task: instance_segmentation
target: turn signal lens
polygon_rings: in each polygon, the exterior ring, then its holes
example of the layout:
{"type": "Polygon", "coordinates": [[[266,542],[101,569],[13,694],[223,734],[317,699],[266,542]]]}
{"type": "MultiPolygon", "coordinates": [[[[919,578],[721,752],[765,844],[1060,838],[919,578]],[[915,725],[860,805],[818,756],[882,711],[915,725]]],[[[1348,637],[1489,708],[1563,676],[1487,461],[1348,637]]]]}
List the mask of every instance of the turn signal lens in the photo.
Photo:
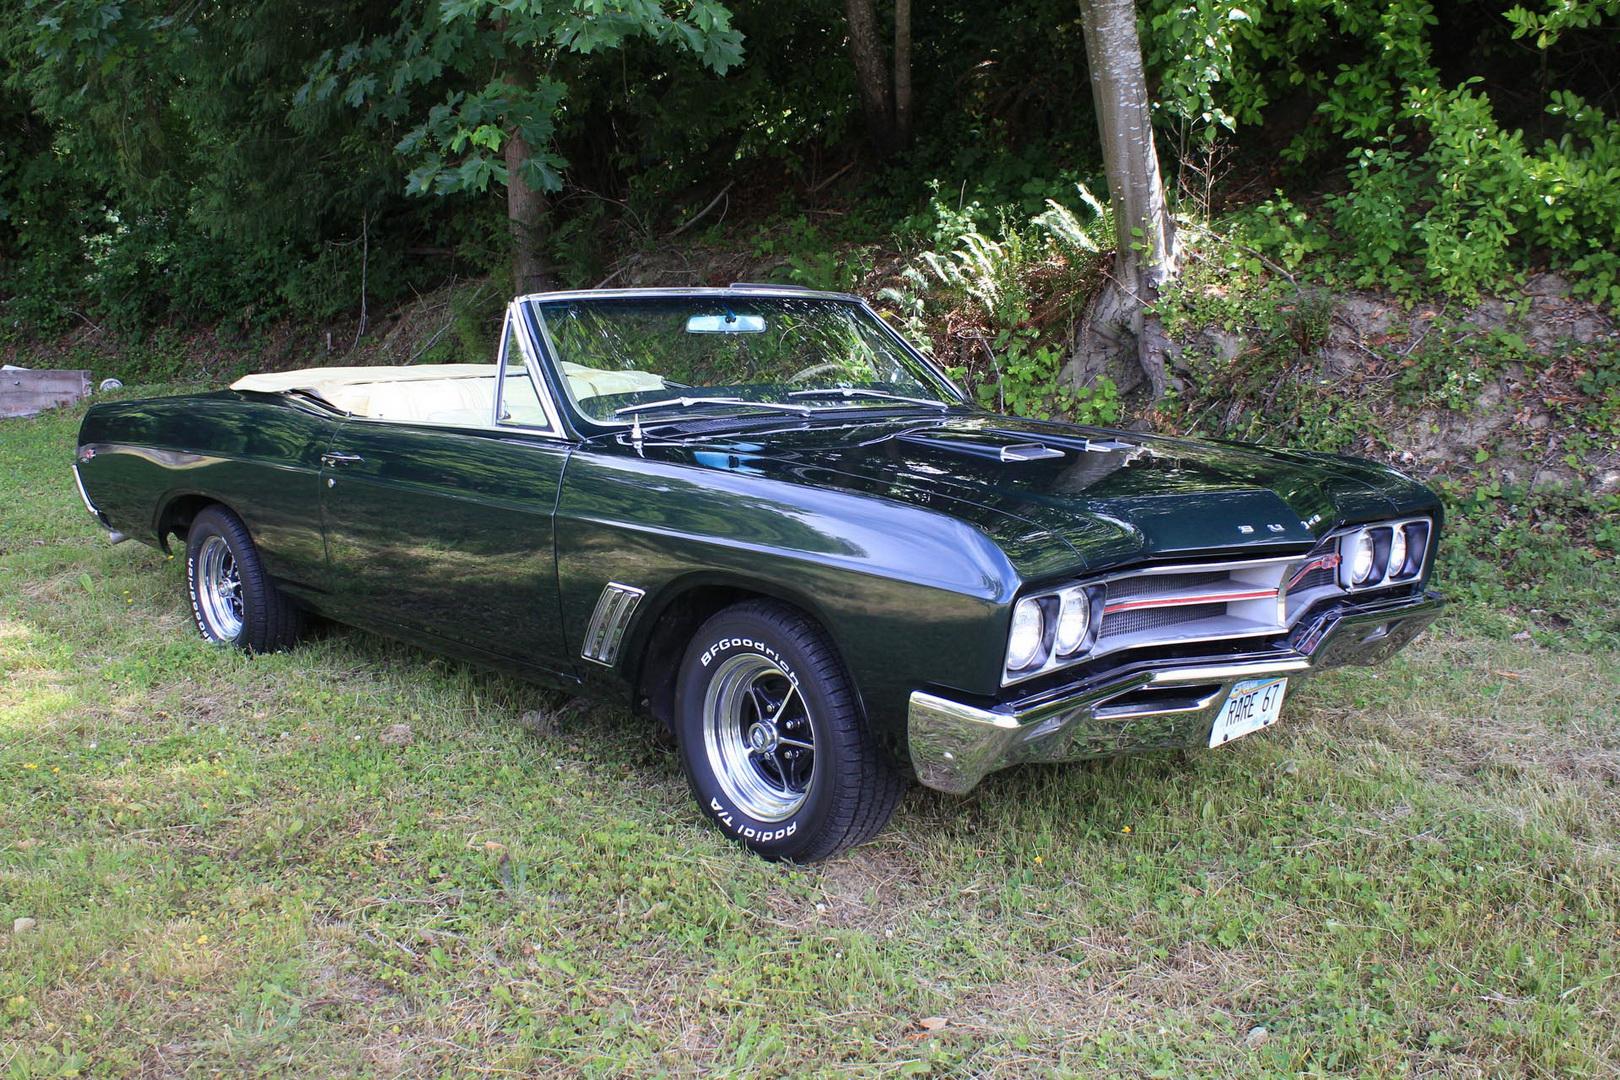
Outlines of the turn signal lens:
{"type": "Polygon", "coordinates": [[[1014,610],[1007,650],[1007,668],[1012,671],[1019,671],[1032,667],[1041,659],[1045,634],[1044,615],[1040,604],[1033,597],[1020,600],[1014,610]]]}
{"type": "Polygon", "coordinates": [[[1089,629],[1091,603],[1089,594],[1083,589],[1075,589],[1062,594],[1055,633],[1055,651],[1062,656],[1068,656],[1078,651],[1085,643],[1089,629]]]}

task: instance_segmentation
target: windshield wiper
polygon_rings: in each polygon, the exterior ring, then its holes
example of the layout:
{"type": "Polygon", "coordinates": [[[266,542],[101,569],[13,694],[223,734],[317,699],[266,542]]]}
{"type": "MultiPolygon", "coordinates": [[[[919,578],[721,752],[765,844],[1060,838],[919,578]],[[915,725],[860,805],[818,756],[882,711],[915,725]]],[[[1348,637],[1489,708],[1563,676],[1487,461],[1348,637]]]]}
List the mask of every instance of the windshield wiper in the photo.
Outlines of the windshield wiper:
{"type": "Polygon", "coordinates": [[[790,412],[801,415],[807,415],[814,411],[812,407],[788,403],[754,400],[731,397],[678,397],[628,405],[614,410],[613,416],[622,416],[628,414],[639,414],[643,412],[674,408],[687,408],[698,405],[748,406],[761,409],[790,412]]]}
{"type": "Polygon", "coordinates": [[[951,407],[950,403],[936,400],[907,396],[874,389],[841,387],[792,391],[787,396],[791,398],[810,397],[864,397],[927,406],[945,410],[951,407]]]}

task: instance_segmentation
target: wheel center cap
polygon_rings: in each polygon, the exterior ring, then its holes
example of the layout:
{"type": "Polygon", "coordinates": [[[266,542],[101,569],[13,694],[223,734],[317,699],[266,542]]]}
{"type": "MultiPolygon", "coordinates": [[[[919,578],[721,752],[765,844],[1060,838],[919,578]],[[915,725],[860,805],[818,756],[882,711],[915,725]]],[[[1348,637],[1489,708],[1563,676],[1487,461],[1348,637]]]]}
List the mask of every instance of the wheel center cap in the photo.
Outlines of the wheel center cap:
{"type": "Polygon", "coordinates": [[[750,745],[755,750],[761,752],[767,752],[774,749],[779,736],[774,724],[762,721],[752,724],[746,734],[750,745]]]}

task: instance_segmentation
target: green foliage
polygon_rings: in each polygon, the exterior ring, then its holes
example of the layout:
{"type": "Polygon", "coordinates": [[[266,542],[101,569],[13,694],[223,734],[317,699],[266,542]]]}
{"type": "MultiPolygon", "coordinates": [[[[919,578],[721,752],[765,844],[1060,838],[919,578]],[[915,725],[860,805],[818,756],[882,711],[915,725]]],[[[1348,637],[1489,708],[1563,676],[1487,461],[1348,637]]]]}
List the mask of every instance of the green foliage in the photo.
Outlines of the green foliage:
{"type": "Polygon", "coordinates": [[[499,344],[498,340],[509,293],[504,286],[487,282],[454,291],[450,299],[451,316],[447,330],[429,345],[417,360],[423,363],[489,363],[499,344]]]}
{"type": "Polygon", "coordinates": [[[1331,392],[1333,381],[1322,368],[1319,351],[1327,337],[1332,311],[1331,299],[1315,292],[1300,292],[1292,286],[1269,280],[1246,295],[1224,290],[1212,297],[1205,291],[1213,274],[1230,286],[1230,273],[1244,264],[1241,253],[1232,255],[1225,272],[1203,265],[1161,307],[1168,332],[1184,335],[1198,326],[1221,326],[1241,336],[1243,350],[1235,357],[1197,341],[1185,347],[1179,359],[1186,387],[1172,404],[1177,428],[1204,435],[1337,452],[1364,451],[1380,442],[1380,427],[1367,402],[1354,395],[1331,392]]]}
{"type": "Polygon", "coordinates": [[[853,245],[839,242],[837,237],[813,223],[804,214],[796,214],[776,227],[760,233],[753,242],[752,248],[755,258],[779,260],[768,277],[785,283],[832,291],[854,291],[872,270],[871,245],[853,245]]]}
{"type": "Polygon", "coordinates": [[[992,239],[976,231],[966,231],[957,236],[954,247],[946,252],[926,251],[919,257],[938,281],[948,289],[966,295],[980,306],[990,325],[1004,332],[1027,321],[1030,316],[1030,295],[1023,278],[1027,257],[1023,238],[1017,228],[1009,229],[1004,226],[1002,240],[992,239]]]}
{"type": "Polygon", "coordinates": [[[406,179],[407,194],[478,192],[510,183],[502,145],[519,136],[530,151],[519,166],[523,184],[534,191],[559,191],[567,161],[556,145],[557,125],[581,58],[622,49],[639,37],[692,54],[720,75],[742,60],[742,40],[726,7],[715,0],[682,0],[673,4],[648,0],[577,0],[564,4],[527,0],[419,0],[402,4],[390,31],[322,53],[293,100],[294,107],[321,106],[336,99],[384,123],[415,121],[393,149],[413,166],[406,179]],[[437,102],[424,109],[423,101],[437,95],[437,102]]]}
{"type": "Polygon", "coordinates": [[[982,404],[995,409],[1035,417],[1067,416],[1088,423],[1117,422],[1122,411],[1115,383],[1105,377],[1092,386],[1075,387],[1062,381],[1073,310],[1048,303],[1038,314],[1037,299],[1049,294],[1073,306],[1094,286],[1113,232],[1109,209],[1081,184],[1077,189],[1089,218],[1048,197],[1045,210],[1019,225],[1011,208],[1001,207],[994,236],[981,230],[980,222],[989,216],[978,202],[955,208],[941,199],[936,181],[928,219],[917,230],[932,239],[879,295],[899,316],[906,333],[919,344],[931,338],[930,320],[948,312],[953,320],[967,318],[972,326],[952,328],[967,347],[951,365],[953,376],[967,383],[982,404]]]}
{"type": "Polygon", "coordinates": [[[1588,29],[1620,12],[1620,0],[1552,0],[1545,11],[1535,12],[1517,5],[1507,11],[1504,16],[1513,27],[1513,38],[1534,37],[1537,48],[1546,49],[1555,43],[1563,32],[1573,29],[1588,29]]]}
{"type": "Polygon", "coordinates": [[[1429,0],[1239,0],[1233,4],[1208,0],[1151,0],[1143,14],[1150,31],[1145,42],[1145,61],[1160,74],[1159,109],[1167,115],[1206,131],[1261,123],[1267,108],[1289,97],[1313,103],[1314,121],[1291,140],[1284,156],[1297,161],[1320,149],[1329,135],[1360,141],[1381,132],[1394,118],[1404,85],[1430,85],[1437,79],[1430,36],[1439,19],[1429,0]]]}
{"type": "Polygon", "coordinates": [[[1509,277],[1530,253],[1543,252],[1557,264],[1576,272],[1580,292],[1620,307],[1620,127],[1571,93],[1555,93],[1549,112],[1565,120],[1568,133],[1531,151],[1520,131],[1502,131],[1485,96],[1465,87],[1449,92],[1414,90],[1407,113],[1427,134],[1427,144],[1415,152],[1399,148],[1399,134],[1357,152],[1348,192],[1325,201],[1337,232],[1350,240],[1340,247],[1359,284],[1410,286],[1415,280],[1449,295],[1471,297],[1509,277]]]}
{"type": "MultiPolygon", "coordinates": [[[[1107,376],[1101,376],[1091,385],[1075,388],[1059,380],[1067,352],[1061,344],[1040,344],[1040,333],[1031,327],[1016,331],[1002,330],[983,344],[996,378],[978,381],[974,396],[986,409],[1042,419],[1059,417],[1085,424],[1111,425],[1120,419],[1122,409],[1116,383],[1107,376]]],[[[965,370],[957,368],[952,375],[961,378],[965,370]]]]}
{"type": "MultiPolygon", "coordinates": [[[[860,115],[840,7],[807,0],[406,0],[385,4],[247,0],[224,9],[154,0],[23,0],[0,13],[0,301],[8,334],[54,333],[89,322],[130,332],[166,323],[335,319],[377,306],[503,265],[509,240],[500,196],[510,138],[526,140],[525,178],[548,193],[547,262],[567,285],[592,284],[725,190],[723,206],[679,241],[735,245],[764,219],[801,222],[776,239],[780,278],[842,289],[872,276],[891,240],[938,254],[927,288],[971,296],[995,330],[1016,329],[1023,308],[1045,326],[1044,300],[1070,284],[1043,275],[1090,262],[1089,242],[1111,245],[1100,203],[1066,224],[1047,200],[1100,173],[1082,30],[1073,0],[1016,0],[993,11],[968,0],[913,6],[915,141],[881,166],[855,159],[860,115]],[[996,278],[1002,267],[1026,263],[1030,274],[996,278]]],[[[1585,294],[1614,302],[1617,274],[1615,0],[1479,5],[1437,0],[1146,0],[1141,26],[1156,95],[1166,173],[1193,170],[1217,132],[1241,174],[1227,191],[1212,172],[1213,198],[1280,186],[1253,246],[1286,269],[1331,252],[1344,280],[1467,296],[1543,261],[1569,270],[1585,294]]]]}
{"type": "Polygon", "coordinates": [[[1585,85],[1613,105],[1612,86],[1588,66],[1591,57],[1616,55],[1597,44],[1598,22],[1620,10],[1612,0],[1557,3],[1541,14],[1516,6],[1475,25],[1454,8],[1424,0],[1349,0],[1343,3],[1246,0],[1235,5],[1204,0],[1154,0],[1147,8],[1150,62],[1160,73],[1163,116],[1208,136],[1215,128],[1257,123],[1284,98],[1310,106],[1309,120],[1287,142],[1281,157],[1296,164],[1327,162],[1335,149],[1348,154],[1347,190],[1325,201],[1331,244],[1320,228],[1305,230],[1293,205],[1277,205],[1267,249],[1292,264],[1305,252],[1330,247],[1347,263],[1352,281],[1401,289],[1420,287],[1467,298],[1540,258],[1577,273],[1580,291],[1614,306],[1620,302],[1620,126],[1577,87],[1585,85]],[[1478,68],[1452,87],[1442,74],[1441,42],[1458,34],[1475,35],[1478,68]],[[1570,63],[1534,68],[1513,40],[1526,36],[1570,63]],[[1498,119],[1498,100],[1512,101],[1518,121],[1549,132],[1537,141],[1498,119]],[[1525,112],[1524,102],[1546,102],[1542,117],[1525,112]],[[1549,85],[1549,72],[1563,77],[1563,85],[1549,85]],[[1522,82],[1541,88],[1526,96],[1522,82]]]}
{"type": "Polygon", "coordinates": [[[0,127],[8,149],[0,163],[0,298],[13,325],[48,330],[86,319],[121,329],[220,317],[257,322],[288,313],[319,319],[358,305],[363,274],[372,300],[393,298],[442,269],[407,255],[408,241],[443,244],[469,232],[464,226],[439,227],[404,202],[389,147],[365,136],[358,117],[339,110],[308,113],[295,131],[286,106],[326,39],[355,34],[368,18],[366,10],[305,0],[242,6],[225,19],[196,4],[178,10],[156,0],[31,0],[0,15],[0,127]]]}

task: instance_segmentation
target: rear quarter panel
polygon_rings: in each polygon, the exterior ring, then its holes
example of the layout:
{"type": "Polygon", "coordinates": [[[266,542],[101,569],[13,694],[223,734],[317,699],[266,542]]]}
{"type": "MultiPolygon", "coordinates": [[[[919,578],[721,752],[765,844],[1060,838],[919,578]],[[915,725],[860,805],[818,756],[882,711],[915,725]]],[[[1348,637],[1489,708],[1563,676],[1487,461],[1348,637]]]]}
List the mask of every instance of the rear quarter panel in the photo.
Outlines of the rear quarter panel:
{"type": "Polygon", "coordinates": [[[147,543],[163,546],[165,515],[181,498],[201,497],[222,503],[242,518],[259,547],[268,572],[296,591],[320,587],[326,569],[319,511],[319,460],[335,429],[335,423],[310,409],[257,395],[223,393],[94,405],[87,413],[79,435],[79,473],[89,498],[115,528],[147,543]]]}

